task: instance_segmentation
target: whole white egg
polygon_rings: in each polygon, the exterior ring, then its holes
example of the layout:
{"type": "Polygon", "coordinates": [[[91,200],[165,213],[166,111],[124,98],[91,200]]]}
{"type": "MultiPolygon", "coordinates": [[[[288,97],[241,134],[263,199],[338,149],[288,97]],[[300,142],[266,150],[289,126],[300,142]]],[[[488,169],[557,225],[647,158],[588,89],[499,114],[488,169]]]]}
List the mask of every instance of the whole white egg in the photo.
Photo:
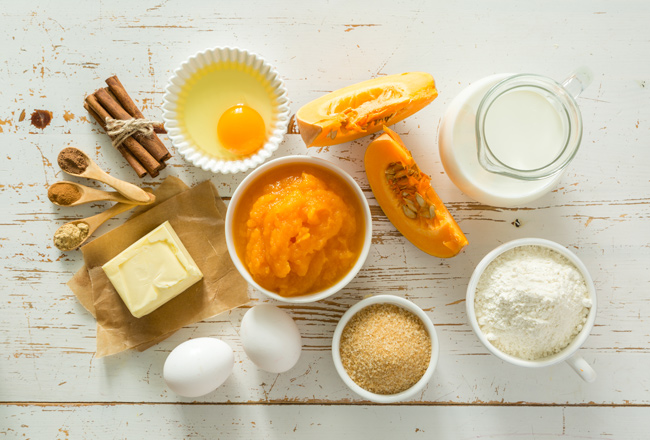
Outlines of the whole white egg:
{"type": "Polygon", "coordinates": [[[241,339],[244,350],[250,359],[262,370],[273,373],[281,373],[287,371],[296,365],[300,356],[302,345],[301,335],[295,322],[288,314],[277,307],[270,305],[259,305],[250,309],[244,316],[241,323],[241,339]]]}
{"type": "Polygon", "coordinates": [[[214,338],[203,337],[189,340],[179,345],[170,353],[165,362],[163,370],[163,377],[168,386],[176,393],[185,397],[196,397],[208,394],[224,383],[231,373],[234,365],[234,357],[232,348],[224,341],[214,338]]]}

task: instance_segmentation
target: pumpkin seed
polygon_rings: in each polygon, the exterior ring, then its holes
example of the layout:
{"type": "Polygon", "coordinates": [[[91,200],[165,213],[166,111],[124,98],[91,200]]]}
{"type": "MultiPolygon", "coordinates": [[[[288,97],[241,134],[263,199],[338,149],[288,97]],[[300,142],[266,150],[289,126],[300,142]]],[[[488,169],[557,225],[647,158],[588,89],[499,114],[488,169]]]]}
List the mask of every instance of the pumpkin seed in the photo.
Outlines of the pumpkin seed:
{"type": "Polygon", "coordinates": [[[333,130],[335,131],[331,131],[328,135],[331,139],[335,139],[337,135],[337,130],[333,130]]]}
{"type": "Polygon", "coordinates": [[[413,176],[414,179],[419,180],[420,176],[420,170],[416,164],[406,166],[401,162],[391,162],[387,167],[385,171],[386,178],[396,194],[400,194],[403,200],[402,209],[407,218],[416,219],[419,215],[427,219],[435,218],[436,214],[435,206],[429,204],[425,196],[417,192],[409,177],[413,176]]]}
{"type": "Polygon", "coordinates": [[[405,205],[403,205],[402,208],[404,213],[408,218],[415,219],[417,216],[416,212],[415,212],[405,205]]]}
{"type": "Polygon", "coordinates": [[[418,209],[418,208],[415,204],[415,203],[410,200],[406,199],[405,202],[406,205],[409,209],[415,213],[417,213],[418,209]]]}

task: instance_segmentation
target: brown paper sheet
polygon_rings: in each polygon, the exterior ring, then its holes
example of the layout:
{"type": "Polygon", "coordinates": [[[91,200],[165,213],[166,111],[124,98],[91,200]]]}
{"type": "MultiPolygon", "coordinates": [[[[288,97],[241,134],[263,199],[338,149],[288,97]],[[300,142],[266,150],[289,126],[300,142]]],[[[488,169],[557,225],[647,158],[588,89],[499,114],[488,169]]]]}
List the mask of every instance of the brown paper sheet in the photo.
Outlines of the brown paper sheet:
{"type": "Polygon", "coordinates": [[[154,204],[137,208],[131,219],[121,226],[99,237],[82,248],[86,265],[75,274],[68,284],[85,308],[97,318],[97,358],[132,348],[142,351],[163,340],[181,327],[206,319],[222,312],[245,304],[249,301],[246,282],[237,272],[227,252],[224,231],[225,204],[221,200],[216,189],[210,182],[204,182],[187,191],[187,186],[177,178],[168,177],[155,192],[157,198],[154,204]],[[166,220],[170,223],[204,275],[203,279],[169,302],[150,314],[138,319],[132,316],[100,267],[131,244],[166,220]]]}

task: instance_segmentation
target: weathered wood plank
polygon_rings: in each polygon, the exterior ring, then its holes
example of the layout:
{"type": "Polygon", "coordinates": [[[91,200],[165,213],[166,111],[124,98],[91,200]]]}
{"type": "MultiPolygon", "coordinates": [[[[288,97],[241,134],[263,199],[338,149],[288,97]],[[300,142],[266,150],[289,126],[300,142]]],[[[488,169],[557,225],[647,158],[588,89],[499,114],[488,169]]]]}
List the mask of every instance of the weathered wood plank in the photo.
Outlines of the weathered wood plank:
{"type": "Polygon", "coordinates": [[[344,438],[389,438],[412,439],[420,438],[453,439],[501,439],[506,438],[529,439],[612,439],[645,440],[650,427],[648,408],[516,407],[499,408],[480,406],[425,407],[419,406],[351,406],[341,407],[325,405],[296,406],[292,405],[190,405],[86,405],[63,406],[46,404],[38,407],[2,406],[2,412],[8,421],[0,430],[8,438],[41,439],[111,438],[118,439],[151,437],[156,438],[195,439],[241,439],[298,438],[321,439],[344,438]]]}

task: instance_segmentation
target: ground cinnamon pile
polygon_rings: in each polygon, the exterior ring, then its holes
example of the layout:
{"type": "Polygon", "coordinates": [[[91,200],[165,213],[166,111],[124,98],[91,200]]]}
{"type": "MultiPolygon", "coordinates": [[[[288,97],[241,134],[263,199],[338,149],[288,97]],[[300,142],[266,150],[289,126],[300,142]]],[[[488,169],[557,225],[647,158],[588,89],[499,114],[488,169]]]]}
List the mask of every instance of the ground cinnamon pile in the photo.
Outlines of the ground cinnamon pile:
{"type": "Polygon", "coordinates": [[[58,157],[58,166],[66,172],[72,174],[80,174],[85,171],[89,164],[86,156],[77,149],[76,148],[68,147],[61,151],[58,157]]]}
{"type": "MultiPolygon", "coordinates": [[[[172,156],[165,146],[155,133],[164,133],[165,131],[161,124],[153,123],[152,127],[153,131],[150,136],[137,132],[132,133],[129,137],[114,144],[139,177],[143,177],[148,173],[151,177],[156,177],[161,169],[166,167],[165,161],[172,156]]],[[[108,87],[99,89],[86,97],[84,107],[102,127],[108,133],[107,121],[114,119],[122,121],[144,120],[143,114],[137,107],[117,77],[113,76],[105,80],[108,87]]],[[[116,137],[110,134],[111,140],[115,141],[116,137]]]]}
{"type": "Polygon", "coordinates": [[[48,198],[54,203],[60,205],[69,205],[75,202],[80,198],[82,194],[78,187],[72,184],[68,183],[58,183],[51,186],[48,190],[48,198]]]}

